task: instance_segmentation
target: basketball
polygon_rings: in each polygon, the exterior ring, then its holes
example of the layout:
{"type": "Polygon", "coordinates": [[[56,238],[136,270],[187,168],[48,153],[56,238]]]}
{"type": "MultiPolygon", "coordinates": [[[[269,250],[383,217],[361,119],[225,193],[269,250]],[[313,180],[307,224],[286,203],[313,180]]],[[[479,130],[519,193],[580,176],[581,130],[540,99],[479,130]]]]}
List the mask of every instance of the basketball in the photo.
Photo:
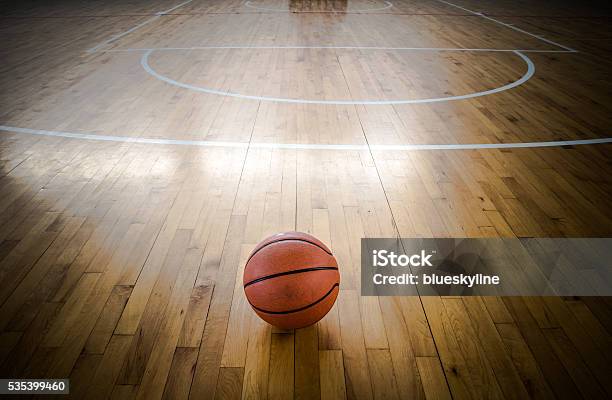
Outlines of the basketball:
{"type": "Polygon", "coordinates": [[[256,246],[246,262],[243,277],[244,290],[248,301],[256,313],[264,320],[272,325],[284,329],[293,329],[305,327],[314,324],[326,315],[332,307],[338,295],[340,279],[337,262],[329,249],[318,239],[308,234],[297,232],[285,232],[269,237],[256,246]]]}

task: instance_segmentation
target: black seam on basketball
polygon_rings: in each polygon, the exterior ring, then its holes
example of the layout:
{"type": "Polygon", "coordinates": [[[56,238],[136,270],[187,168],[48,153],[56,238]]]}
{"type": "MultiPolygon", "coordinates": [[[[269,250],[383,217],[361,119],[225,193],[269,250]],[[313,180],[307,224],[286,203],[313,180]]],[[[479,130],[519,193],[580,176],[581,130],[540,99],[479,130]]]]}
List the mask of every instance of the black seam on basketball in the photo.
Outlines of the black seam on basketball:
{"type": "Polygon", "coordinates": [[[268,314],[273,314],[277,315],[288,314],[297,312],[305,310],[311,307],[316,305],[322,301],[326,298],[333,292],[334,288],[339,287],[339,283],[335,283],[327,293],[322,297],[316,301],[306,306],[297,309],[286,311],[270,311],[259,308],[253,305],[247,297],[247,299],[252,307],[258,311],[268,314]]]}
{"type": "Polygon", "coordinates": [[[329,251],[323,247],[322,247],[316,243],[315,242],[304,239],[298,238],[283,238],[276,240],[266,244],[267,245],[263,246],[256,251],[252,254],[249,257],[246,262],[247,265],[250,260],[250,259],[254,257],[258,252],[272,244],[273,244],[285,241],[299,241],[303,242],[308,243],[317,247],[325,252],[331,256],[333,256],[333,254],[329,251]]]}
{"type": "Polygon", "coordinates": [[[274,274],[269,275],[255,279],[244,284],[244,288],[253,284],[278,277],[283,276],[295,274],[324,270],[338,270],[338,267],[321,266],[319,267],[313,267],[295,270],[286,271],[274,274]]]}

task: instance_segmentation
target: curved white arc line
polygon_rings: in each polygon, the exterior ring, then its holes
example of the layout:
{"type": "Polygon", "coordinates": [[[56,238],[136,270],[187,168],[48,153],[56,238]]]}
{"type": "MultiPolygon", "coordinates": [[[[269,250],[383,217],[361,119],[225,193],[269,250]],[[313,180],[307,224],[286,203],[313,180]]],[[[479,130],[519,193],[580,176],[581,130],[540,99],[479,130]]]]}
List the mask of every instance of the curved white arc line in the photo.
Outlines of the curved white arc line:
{"type": "Polygon", "coordinates": [[[160,74],[151,67],[149,63],[149,57],[155,50],[148,50],[141,56],[141,64],[144,70],[154,77],[169,84],[186,89],[205,93],[259,101],[268,101],[301,104],[317,104],[340,105],[386,105],[409,104],[419,104],[461,100],[484,96],[508,90],[520,85],[530,79],[535,74],[535,66],[531,59],[519,51],[511,51],[518,55],[527,65],[527,72],[518,80],[500,87],[484,91],[461,95],[435,98],[404,100],[322,100],[302,99],[282,98],[262,96],[246,95],[227,91],[223,91],[196,86],[180,82],[160,74]]]}
{"type": "Polygon", "coordinates": [[[0,131],[22,134],[26,134],[55,137],[90,140],[129,143],[196,146],[205,147],[214,147],[274,149],[319,150],[360,151],[404,151],[427,150],[466,150],[489,149],[527,148],[536,148],[604,144],[612,144],[612,137],[605,138],[558,141],[511,143],[442,144],[383,145],[333,144],[310,144],[288,143],[228,142],[197,140],[162,139],[103,135],[34,129],[0,125],[0,131]]]}
{"type": "Polygon", "coordinates": [[[252,4],[252,1],[248,1],[244,4],[247,7],[264,11],[278,12],[295,13],[356,13],[363,12],[380,11],[388,9],[394,6],[390,1],[384,1],[385,6],[383,7],[367,9],[333,10],[324,10],[320,11],[312,10],[297,11],[278,9],[264,7],[260,7],[252,4]]]}

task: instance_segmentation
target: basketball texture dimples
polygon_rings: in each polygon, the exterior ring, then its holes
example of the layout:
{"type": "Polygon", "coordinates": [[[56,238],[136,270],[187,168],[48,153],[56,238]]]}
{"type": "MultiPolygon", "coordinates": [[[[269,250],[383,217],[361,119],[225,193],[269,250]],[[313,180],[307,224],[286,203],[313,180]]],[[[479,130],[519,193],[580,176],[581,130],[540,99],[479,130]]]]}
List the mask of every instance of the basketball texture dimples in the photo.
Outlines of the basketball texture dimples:
{"type": "Polygon", "coordinates": [[[331,252],[321,241],[310,235],[298,232],[284,232],[270,237],[258,244],[249,257],[244,269],[243,282],[246,296],[254,311],[264,320],[273,325],[283,329],[293,329],[305,327],[314,324],[326,315],[333,305],[338,295],[340,278],[337,263],[331,252]]]}

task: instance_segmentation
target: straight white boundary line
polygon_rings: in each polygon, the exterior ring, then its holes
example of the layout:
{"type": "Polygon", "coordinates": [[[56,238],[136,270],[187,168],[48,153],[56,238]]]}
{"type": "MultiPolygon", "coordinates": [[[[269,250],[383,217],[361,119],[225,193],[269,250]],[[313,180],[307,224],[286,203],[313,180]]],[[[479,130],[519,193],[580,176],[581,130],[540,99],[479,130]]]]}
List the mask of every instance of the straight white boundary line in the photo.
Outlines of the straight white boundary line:
{"type": "MultiPolygon", "coordinates": [[[[612,143],[612,138],[559,141],[515,143],[453,144],[380,145],[318,144],[264,143],[225,142],[194,140],[160,139],[133,137],[125,137],[24,128],[0,125],[0,131],[25,134],[88,140],[135,143],[211,147],[289,149],[319,150],[366,151],[454,150],[525,148],[537,148],[582,145],[588,145],[612,143]]],[[[456,100],[462,98],[476,97],[498,92],[517,86],[530,78],[536,70],[532,61],[521,52],[556,53],[576,53],[576,50],[485,15],[443,0],[436,1],[449,5],[507,27],[563,49],[564,50],[512,49],[448,48],[373,47],[335,46],[220,46],[126,49],[104,50],[108,51],[145,51],[141,59],[141,63],[154,51],[209,49],[242,49],[246,48],[261,49],[305,49],[314,48],[377,50],[452,51],[513,52],[521,57],[528,65],[528,71],[519,81],[488,91],[468,95],[437,99],[426,99],[395,102],[374,102],[374,104],[393,104],[456,100]]],[[[96,52],[105,46],[131,33],[194,0],[187,0],[168,9],[157,13],[151,18],[87,50],[88,54],[96,52]]],[[[304,102],[300,100],[259,98],[261,100],[270,100],[290,102],[304,102]]],[[[342,102],[338,104],[369,104],[360,102],[342,102]]],[[[385,1],[389,6],[384,8],[390,8],[392,3],[385,1]]],[[[255,97],[237,95],[235,97],[255,97]]],[[[312,103],[321,103],[319,100],[312,103]]]]}
{"type": "MultiPolygon", "coordinates": [[[[506,27],[533,37],[542,41],[564,49],[564,51],[546,50],[527,50],[483,49],[463,49],[461,50],[480,51],[512,51],[535,52],[566,52],[575,53],[577,50],[529,32],[480,13],[444,0],[436,0],[439,2],[462,10],[477,16],[479,16],[506,27]]],[[[192,2],[194,0],[187,0],[168,9],[157,13],[151,18],[121,33],[117,34],[93,47],[87,50],[87,53],[94,53],[109,44],[129,34],[185,5],[192,2]]],[[[394,48],[399,50],[432,50],[436,49],[442,51],[455,49],[446,48],[394,48]]],[[[350,12],[376,11],[389,8],[393,6],[391,2],[385,1],[386,5],[384,8],[367,10],[354,10],[350,12]]],[[[153,48],[152,50],[167,50],[190,49],[197,49],[197,46],[192,48],[153,48]]],[[[259,48],[310,48],[306,46],[302,47],[267,47],[263,46],[259,48]]],[[[117,49],[112,51],[137,51],[141,49],[117,49]]],[[[244,4],[248,7],[255,8],[250,0],[244,4]]],[[[329,48],[352,48],[347,46],[340,46],[334,47],[330,46],[329,48]]],[[[364,47],[361,49],[378,49],[375,47],[364,47]]],[[[330,11],[336,13],[342,13],[342,11],[330,11]]],[[[245,47],[235,47],[239,49],[245,47]]],[[[233,47],[224,47],[228,49],[233,47]]],[[[150,50],[152,49],[143,49],[141,50],[150,50]]],[[[387,49],[395,49],[393,48],[386,48],[387,49]]]]}
{"type": "Polygon", "coordinates": [[[154,70],[149,64],[149,56],[153,53],[153,49],[144,53],[141,58],[141,64],[144,70],[152,76],[171,85],[194,91],[230,97],[260,101],[265,101],[300,104],[352,105],[388,105],[411,104],[420,104],[462,100],[474,98],[493,94],[505,91],[521,85],[532,77],[535,72],[535,66],[531,60],[525,55],[517,51],[512,51],[517,55],[527,64],[527,70],[521,78],[511,83],[493,89],[462,95],[434,98],[402,100],[321,100],[269,97],[265,96],[245,95],[227,91],[223,91],[196,86],[180,82],[163,75],[154,70]]]}
{"type": "Polygon", "coordinates": [[[290,45],[284,46],[260,46],[256,45],[252,46],[224,45],[210,46],[174,47],[127,48],[119,49],[100,50],[100,52],[129,52],[152,51],[176,51],[199,50],[230,49],[243,49],[247,50],[251,49],[274,50],[309,49],[357,50],[361,50],[420,51],[454,51],[477,52],[510,52],[533,53],[573,53],[572,51],[564,50],[528,49],[505,49],[483,48],[450,48],[428,47],[391,47],[369,46],[294,46],[290,45]]]}
{"type": "Polygon", "coordinates": [[[472,14],[486,19],[511,29],[516,31],[530,36],[552,45],[559,47],[569,52],[578,52],[576,50],[540,36],[529,32],[491,17],[485,15],[485,14],[471,10],[444,0],[437,0],[437,1],[445,4],[462,10],[472,14]]]}
{"type": "Polygon", "coordinates": [[[606,138],[559,141],[512,143],[455,144],[424,144],[402,145],[361,145],[339,144],[308,144],[284,143],[236,142],[225,142],[198,140],[159,139],[150,138],[115,136],[80,133],[34,129],[0,125],[0,131],[22,134],[89,140],[114,142],[190,146],[206,147],[272,149],[322,150],[357,151],[409,151],[432,150],[467,150],[490,149],[536,148],[604,144],[612,143],[612,137],[606,138]]]}
{"type": "Polygon", "coordinates": [[[87,50],[87,53],[94,53],[103,47],[129,34],[158,19],[162,16],[167,14],[193,1],[194,0],[188,0],[169,9],[156,13],[153,17],[148,19],[124,32],[117,34],[93,47],[87,50]]]}
{"type": "MultiPolygon", "coordinates": [[[[439,2],[462,10],[477,16],[479,16],[496,23],[519,32],[526,34],[542,41],[564,49],[564,51],[546,50],[495,49],[462,49],[440,48],[390,48],[362,47],[362,49],[430,50],[438,50],[442,51],[451,50],[482,51],[512,51],[552,53],[559,52],[563,52],[574,53],[578,51],[576,50],[540,36],[529,32],[480,13],[444,0],[436,0],[439,2]]],[[[109,44],[129,34],[187,4],[194,0],[187,0],[168,9],[157,13],[151,18],[121,33],[117,34],[93,47],[87,50],[87,53],[94,53],[109,44]]],[[[128,51],[151,50],[169,50],[192,49],[198,49],[198,47],[182,48],[175,48],[120,49],[107,51],[128,51]]],[[[350,12],[354,12],[377,11],[387,9],[393,6],[391,2],[384,0],[386,6],[380,9],[360,10],[350,10],[350,12]]],[[[250,48],[311,48],[307,46],[289,46],[285,47],[279,46],[264,46],[258,47],[254,46],[250,48]]],[[[330,46],[328,48],[346,49],[359,47],[341,46],[330,46]]],[[[245,6],[253,8],[258,8],[251,4],[253,1],[246,1],[245,6]]],[[[341,13],[345,11],[329,11],[332,13],[341,13]]],[[[219,48],[233,48],[232,46],[216,47],[219,48]]],[[[269,9],[268,11],[285,11],[279,10],[269,9]]],[[[216,48],[214,47],[199,47],[202,48],[216,48]]],[[[237,48],[246,48],[244,47],[234,47],[237,48]]]]}
{"type": "Polygon", "coordinates": [[[287,10],[270,8],[262,7],[252,4],[255,2],[248,0],[250,1],[246,1],[245,6],[250,8],[259,10],[276,12],[293,13],[356,13],[365,12],[380,11],[388,9],[394,6],[390,1],[384,1],[385,6],[383,7],[367,9],[335,10],[328,10],[318,11],[314,10],[296,11],[287,10]]]}

